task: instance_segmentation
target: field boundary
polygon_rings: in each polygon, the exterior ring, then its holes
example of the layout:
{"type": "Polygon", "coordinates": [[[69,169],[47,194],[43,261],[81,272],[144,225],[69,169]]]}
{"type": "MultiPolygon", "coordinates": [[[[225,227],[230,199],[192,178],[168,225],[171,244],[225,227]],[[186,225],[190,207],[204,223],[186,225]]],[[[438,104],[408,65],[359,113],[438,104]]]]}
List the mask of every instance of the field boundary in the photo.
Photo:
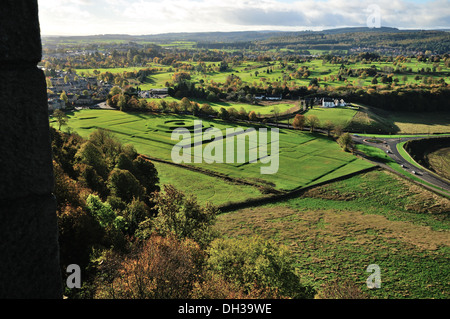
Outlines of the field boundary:
{"type": "Polygon", "coordinates": [[[266,185],[254,183],[242,179],[231,177],[227,175],[203,169],[189,165],[180,164],[154,157],[142,154],[141,156],[151,161],[153,161],[178,167],[203,174],[213,177],[222,179],[228,182],[235,184],[240,184],[255,187],[260,189],[263,188],[267,188],[268,193],[278,194],[282,194],[286,193],[275,189],[271,187],[267,184],[266,185]]]}
{"type": "Polygon", "coordinates": [[[264,185],[252,183],[247,181],[221,174],[191,166],[175,163],[165,160],[142,154],[141,156],[149,160],[182,168],[207,175],[213,177],[220,178],[228,182],[236,184],[240,184],[257,188],[261,190],[265,189],[269,195],[257,198],[251,198],[243,201],[224,204],[217,206],[220,212],[220,214],[240,209],[259,206],[294,198],[311,189],[317,187],[343,180],[378,169],[382,168],[375,164],[371,167],[367,168],[348,174],[315,184],[307,186],[302,186],[290,191],[280,191],[270,187],[264,187],[264,185]]]}
{"type": "Polygon", "coordinates": [[[244,201],[227,204],[219,205],[220,214],[229,212],[241,209],[260,206],[290,199],[294,198],[313,188],[344,180],[345,180],[358,175],[380,169],[382,169],[380,166],[376,165],[369,168],[338,177],[322,182],[312,185],[297,188],[291,191],[276,195],[261,198],[257,198],[249,199],[244,201]]]}
{"type": "Polygon", "coordinates": [[[410,178],[407,176],[389,167],[386,168],[386,169],[400,177],[417,185],[423,187],[437,195],[442,196],[446,198],[450,198],[450,194],[440,190],[435,187],[429,186],[425,184],[410,178]]]}
{"type": "Polygon", "coordinates": [[[366,155],[362,152],[358,151],[356,154],[360,156],[375,165],[390,172],[391,172],[405,180],[406,180],[415,184],[418,186],[423,187],[437,195],[442,196],[446,198],[450,198],[450,193],[446,192],[445,190],[441,189],[437,186],[431,186],[423,183],[408,176],[404,173],[398,171],[386,164],[377,161],[377,160],[366,155]]]}

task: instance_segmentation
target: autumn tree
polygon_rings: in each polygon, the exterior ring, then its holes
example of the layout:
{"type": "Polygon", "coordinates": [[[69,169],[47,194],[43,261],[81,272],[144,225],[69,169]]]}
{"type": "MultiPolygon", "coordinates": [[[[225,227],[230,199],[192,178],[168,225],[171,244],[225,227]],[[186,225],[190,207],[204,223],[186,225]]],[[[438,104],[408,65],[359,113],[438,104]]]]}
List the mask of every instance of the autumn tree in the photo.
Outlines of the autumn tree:
{"type": "Polygon", "coordinates": [[[207,261],[208,270],[218,274],[225,280],[237,283],[247,294],[256,289],[265,290],[268,298],[313,298],[315,292],[308,286],[303,285],[295,270],[295,260],[287,247],[278,244],[271,240],[267,240],[260,237],[252,237],[247,239],[217,239],[213,241],[208,250],[209,257],[207,261]]]}
{"type": "Polygon", "coordinates": [[[128,171],[115,168],[111,173],[108,178],[108,187],[112,194],[120,198],[127,203],[130,203],[134,199],[142,199],[145,193],[145,190],[134,175],[128,171]]]}
{"type": "Polygon", "coordinates": [[[315,115],[308,115],[306,118],[306,124],[309,125],[311,133],[312,132],[313,132],[315,128],[319,126],[320,125],[320,121],[318,117],[315,115]]]}
{"type": "Polygon", "coordinates": [[[328,120],[323,124],[323,128],[327,131],[327,135],[329,138],[331,131],[332,131],[334,127],[334,123],[330,120],[328,120]]]}
{"type": "Polygon", "coordinates": [[[67,125],[68,119],[67,115],[62,111],[58,109],[53,112],[53,116],[56,120],[58,123],[58,130],[61,130],[61,127],[67,125]]]}
{"type": "Polygon", "coordinates": [[[187,112],[189,112],[192,108],[191,109],[191,104],[190,100],[186,97],[185,97],[181,100],[180,104],[181,108],[182,111],[186,113],[187,112]]]}
{"type": "Polygon", "coordinates": [[[127,107],[127,103],[126,98],[124,94],[120,94],[118,99],[117,106],[120,110],[120,111],[124,111],[127,107]]]}
{"type": "Polygon", "coordinates": [[[65,91],[63,91],[60,96],[60,98],[63,102],[64,100],[65,105],[68,106],[69,100],[67,95],[65,91]]]}
{"type": "Polygon", "coordinates": [[[223,120],[228,120],[230,116],[228,111],[224,108],[222,106],[219,110],[219,115],[217,116],[223,120]]]}
{"type": "Polygon", "coordinates": [[[343,133],[343,128],[344,130],[343,126],[338,124],[339,125],[335,125],[333,129],[334,137],[339,138],[343,133]]]}
{"type": "Polygon", "coordinates": [[[299,130],[303,130],[304,126],[305,126],[306,120],[305,116],[301,114],[297,114],[294,119],[292,124],[294,128],[294,129],[299,130]]]}
{"type": "Polygon", "coordinates": [[[173,236],[161,237],[163,236],[151,236],[144,244],[142,248],[135,255],[131,255],[123,260],[115,272],[111,282],[103,282],[97,291],[96,298],[114,299],[186,299],[190,298],[194,285],[198,280],[202,270],[203,261],[205,257],[203,252],[193,240],[189,239],[185,239],[181,240],[173,236]]]}
{"type": "Polygon", "coordinates": [[[185,72],[175,72],[172,77],[172,81],[175,83],[180,83],[186,80],[190,80],[191,79],[191,75],[189,73],[185,72]]]}
{"type": "Polygon", "coordinates": [[[352,150],[353,146],[353,141],[351,136],[348,132],[341,135],[338,140],[339,145],[341,146],[344,151],[348,152],[352,150]]]}
{"type": "Polygon", "coordinates": [[[159,234],[165,236],[172,234],[177,238],[181,239],[186,238],[190,238],[194,240],[202,246],[206,245],[213,238],[213,232],[210,226],[214,224],[218,210],[209,203],[204,206],[200,205],[195,197],[191,196],[187,196],[182,192],[178,190],[171,185],[164,185],[164,191],[155,194],[154,203],[158,212],[157,216],[152,222],[152,228],[159,234]]]}

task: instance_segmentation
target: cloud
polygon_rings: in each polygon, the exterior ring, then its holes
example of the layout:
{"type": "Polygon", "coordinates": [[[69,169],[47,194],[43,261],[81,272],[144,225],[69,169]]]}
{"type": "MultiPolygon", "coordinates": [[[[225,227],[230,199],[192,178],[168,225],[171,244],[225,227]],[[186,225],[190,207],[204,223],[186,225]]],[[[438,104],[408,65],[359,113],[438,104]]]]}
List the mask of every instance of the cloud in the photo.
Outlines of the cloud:
{"type": "Polygon", "coordinates": [[[262,29],[287,30],[315,29],[346,26],[365,26],[370,13],[366,10],[372,3],[380,7],[381,25],[404,28],[419,28],[450,27],[450,0],[419,1],[395,0],[360,1],[354,0],[291,0],[180,0],[99,0],[95,1],[87,0],[38,0],[44,11],[40,22],[49,30],[53,28],[75,32],[102,33],[118,33],[141,34],[172,32],[207,31],[260,30],[262,29]]]}

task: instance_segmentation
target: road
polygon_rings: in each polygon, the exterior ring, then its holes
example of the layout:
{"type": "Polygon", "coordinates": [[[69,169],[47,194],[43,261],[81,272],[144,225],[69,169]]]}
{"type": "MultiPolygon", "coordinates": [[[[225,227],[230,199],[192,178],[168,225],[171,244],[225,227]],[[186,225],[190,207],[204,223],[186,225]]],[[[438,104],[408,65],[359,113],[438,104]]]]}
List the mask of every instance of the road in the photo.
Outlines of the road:
{"type": "MultiPolygon", "coordinates": [[[[384,138],[375,138],[378,140],[382,141],[382,143],[371,143],[366,140],[371,138],[366,136],[365,137],[355,134],[351,136],[355,143],[363,144],[372,146],[383,150],[386,154],[400,165],[403,165],[403,168],[410,173],[415,175],[418,178],[433,185],[445,190],[450,193],[450,183],[444,179],[418,165],[414,165],[409,162],[398,152],[397,148],[397,144],[407,141],[414,140],[422,139],[425,137],[406,137],[398,138],[400,137],[384,138]]],[[[430,136],[430,138],[439,138],[439,136],[430,136]]]]}
{"type": "MultiPolygon", "coordinates": [[[[449,196],[450,194],[450,183],[446,180],[418,165],[413,165],[401,156],[397,149],[397,144],[411,140],[416,140],[426,138],[438,138],[443,136],[409,137],[375,138],[383,143],[372,143],[365,141],[371,137],[365,136],[360,136],[357,134],[352,134],[352,138],[355,144],[356,143],[368,145],[379,148],[400,165],[408,172],[414,175],[418,178],[426,182],[442,189],[446,191],[449,196]]],[[[293,129],[292,125],[270,123],[266,123],[269,125],[284,128],[288,128],[293,129]]],[[[387,169],[393,170],[382,162],[376,162],[381,166],[387,169]]],[[[315,129],[315,131],[325,134],[328,132],[320,129],[315,129]]],[[[308,128],[304,128],[306,131],[308,128]]]]}
{"type": "MultiPolygon", "coordinates": [[[[418,165],[413,165],[404,158],[402,156],[397,149],[397,144],[411,140],[416,140],[426,138],[438,138],[443,136],[409,137],[375,138],[383,143],[372,143],[365,141],[371,137],[365,136],[360,136],[357,134],[352,134],[352,138],[355,144],[356,143],[368,145],[379,148],[400,165],[403,165],[404,170],[414,175],[418,178],[426,182],[447,191],[447,195],[450,195],[450,183],[446,180],[418,165]]],[[[269,125],[284,128],[288,128],[293,129],[292,125],[283,124],[267,123],[269,125]]],[[[383,163],[378,162],[376,163],[387,169],[392,170],[392,169],[383,163]]],[[[315,131],[325,134],[328,132],[320,129],[315,129],[315,131]]],[[[308,128],[304,128],[306,131],[308,128]]]]}

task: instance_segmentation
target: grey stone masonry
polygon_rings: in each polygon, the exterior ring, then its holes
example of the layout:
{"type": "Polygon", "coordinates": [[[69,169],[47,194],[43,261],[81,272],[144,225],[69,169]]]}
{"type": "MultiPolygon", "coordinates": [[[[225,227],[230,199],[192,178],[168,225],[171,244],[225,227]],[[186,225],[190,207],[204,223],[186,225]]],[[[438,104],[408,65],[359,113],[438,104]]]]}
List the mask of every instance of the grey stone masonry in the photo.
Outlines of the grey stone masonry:
{"type": "Polygon", "coordinates": [[[55,198],[53,194],[54,185],[49,128],[45,75],[37,67],[37,63],[41,60],[42,52],[38,14],[38,5],[36,0],[3,0],[1,4],[0,17],[0,298],[29,299],[62,299],[62,282],[59,261],[58,233],[55,198]]]}

